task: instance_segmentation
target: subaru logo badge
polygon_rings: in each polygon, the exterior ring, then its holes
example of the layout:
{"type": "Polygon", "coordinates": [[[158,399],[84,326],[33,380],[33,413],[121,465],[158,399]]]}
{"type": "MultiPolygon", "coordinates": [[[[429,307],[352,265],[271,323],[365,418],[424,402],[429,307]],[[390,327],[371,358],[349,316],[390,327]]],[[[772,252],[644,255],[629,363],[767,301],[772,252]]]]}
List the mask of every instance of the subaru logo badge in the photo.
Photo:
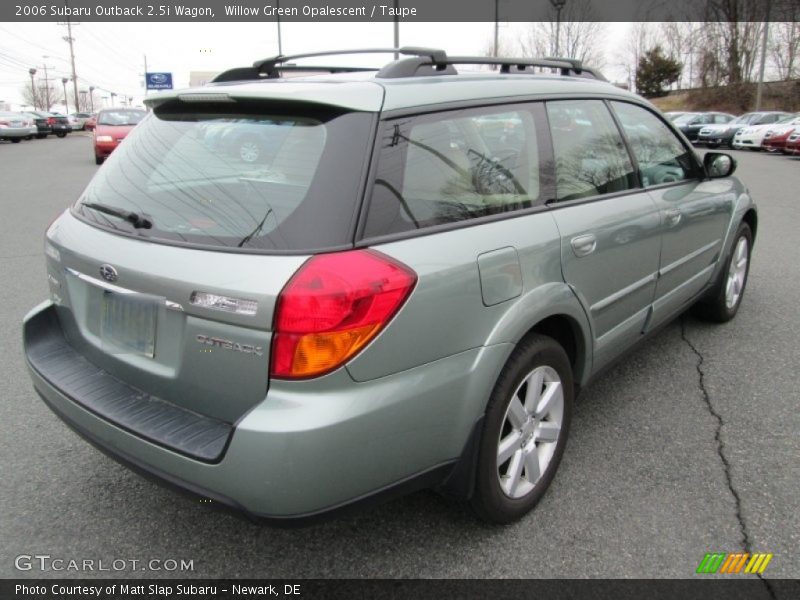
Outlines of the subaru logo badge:
{"type": "Polygon", "coordinates": [[[100,268],[100,274],[105,281],[111,282],[115,282],[118,278],[118,274],[115,268],[107,264],[103,264],[100,268]]]}

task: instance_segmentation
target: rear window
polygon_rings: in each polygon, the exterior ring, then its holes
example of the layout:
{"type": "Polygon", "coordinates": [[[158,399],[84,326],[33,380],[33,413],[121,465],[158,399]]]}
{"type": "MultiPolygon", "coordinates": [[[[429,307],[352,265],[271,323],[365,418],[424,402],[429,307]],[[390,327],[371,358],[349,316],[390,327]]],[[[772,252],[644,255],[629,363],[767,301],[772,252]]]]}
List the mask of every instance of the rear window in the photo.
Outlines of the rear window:
{"type": "Polygon", "coordinates": [[[180,101],[161,106],[141,122],[115,151],[90,184],[74,209],[80,217],[120,232],[160,241],[248,250],[307,252],[351,245],[373,119],[369,113],[352,113],[307,106],[239,102],[227,104],[190,106],[180,101]],[[124,219],[83,206],[87,203],[98,203],[146,216],[153,227],[135,229],[124,219]]]}
{"type": "Polygon", "coordinates": [[[98,124],[102,125],[121,126],[129,126],[138,124],[146,115],[146,112],[142,110],[130,110],[121,109],[117,110],[112,110],[102,111],[99,115],[98,120],[98,124]]]}

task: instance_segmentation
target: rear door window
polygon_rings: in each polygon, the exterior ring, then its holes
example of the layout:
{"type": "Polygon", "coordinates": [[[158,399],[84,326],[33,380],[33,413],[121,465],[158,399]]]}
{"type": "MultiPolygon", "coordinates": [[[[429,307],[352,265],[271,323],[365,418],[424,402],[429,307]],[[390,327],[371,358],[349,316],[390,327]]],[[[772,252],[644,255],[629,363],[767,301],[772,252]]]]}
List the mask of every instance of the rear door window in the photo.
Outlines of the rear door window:
{"type": "Polygon", "coordinates": [[[244,102],[192,107],[178,101],[158,108],[132,131],[94,178],[75,210],[81,217],[114,230],[160,241],[270,251],[310,251],[352,245],[358,201],[374,120],[373,115],[306,106],[280,106],[244,102]],[[83,203],[100,203],[146,215],[154,227],[135,230],[124,220],[86,207],[83,203]]]}
{"type": "Polygon", "coordinates": [[[414,230],[525,209],[542,203],[540,168],[540,141],[532,108],[523,106],[476,108],[398,119],[385,123],[381,136],[379,161],[364,232],[365,238],[414,230]]]}

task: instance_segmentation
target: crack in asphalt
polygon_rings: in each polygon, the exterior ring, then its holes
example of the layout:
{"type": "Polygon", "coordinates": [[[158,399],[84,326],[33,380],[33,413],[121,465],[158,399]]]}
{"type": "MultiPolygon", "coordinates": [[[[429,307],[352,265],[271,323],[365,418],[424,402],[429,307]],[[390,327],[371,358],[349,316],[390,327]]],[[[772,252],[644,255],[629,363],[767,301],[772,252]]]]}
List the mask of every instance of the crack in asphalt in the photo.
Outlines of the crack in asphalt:
{"type": "MultiPolygon", "coordinates": [[[[724,422],[721,414],[715,409],[705,384],[705,373],[702,367],[705,361],[704,356],[688,338],[686,332],[686,317],[681,317],[681,337],[697,358],[696,369],[699,377],[698,385],[708,411],[717,422],[714,435],[717,448],[717,452],[722,464],[727,486],[735,502],[735,514],[741,534],[743,551],[750,554],[752,550],[752,544],[748,529],[742,514],[742,500],[733,483],[730,463],[725,453],[725,445],[721,435],[724,422]]],[[[755,575],[763,582],[771,598],[777,600],[776,594],[770,582],[760,574],[755,575]]]]}

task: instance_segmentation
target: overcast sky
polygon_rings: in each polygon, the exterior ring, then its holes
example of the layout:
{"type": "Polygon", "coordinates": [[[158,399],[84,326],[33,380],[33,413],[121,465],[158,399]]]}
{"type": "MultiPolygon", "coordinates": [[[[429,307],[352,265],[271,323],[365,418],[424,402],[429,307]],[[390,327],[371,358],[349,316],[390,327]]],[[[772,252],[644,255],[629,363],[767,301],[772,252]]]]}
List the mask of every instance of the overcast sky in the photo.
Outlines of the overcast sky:
{"type": "MultiPolygon", "coordinates": [[[[80,89],[87,89],[91,85],[106,91],[95,92],[95,100],[111,91],[119,95],[133,96],[137,104],[143,96],[144,55],[147,55],[148,70],[172,72],[176,88],[189,85],[189,71],[220,71],[231,67],[249,65],[252,61],[278,53],[276,23],[93,23],[85,22],[73,27],[77,71],[80,89]]],[[[21,102],[20,88],[30,84],[29,67],[38,68],[37,78],[44,75],[43,65],[48,64],[48,75],[59,79],[70,74],[68,45],[63,39],[67,28],[54,23],[18,23],[0,22],[0,102],[9,102],[15,110],[21,102]]],[[[393,45],[393,23],[281,23],[284,53],[363,47],[389,47],[393,45]]],[[[471,55],[480,54],[492,44],[494,23],[409,23],[400,25],[400,44],[441,47],[451,54],[471,55]]],[[[630,24],[625,23],[606,23],[606,67],[604,72],[609,79],[620,80],[625,77],[613,64],[618,45],[623,43],[630,24]]],[[[336,63],[381,66],[392,57],[341,57],[336,63]]],[[[501,24],[500,37],[516,41],[524,24],[501,24]]]]}

